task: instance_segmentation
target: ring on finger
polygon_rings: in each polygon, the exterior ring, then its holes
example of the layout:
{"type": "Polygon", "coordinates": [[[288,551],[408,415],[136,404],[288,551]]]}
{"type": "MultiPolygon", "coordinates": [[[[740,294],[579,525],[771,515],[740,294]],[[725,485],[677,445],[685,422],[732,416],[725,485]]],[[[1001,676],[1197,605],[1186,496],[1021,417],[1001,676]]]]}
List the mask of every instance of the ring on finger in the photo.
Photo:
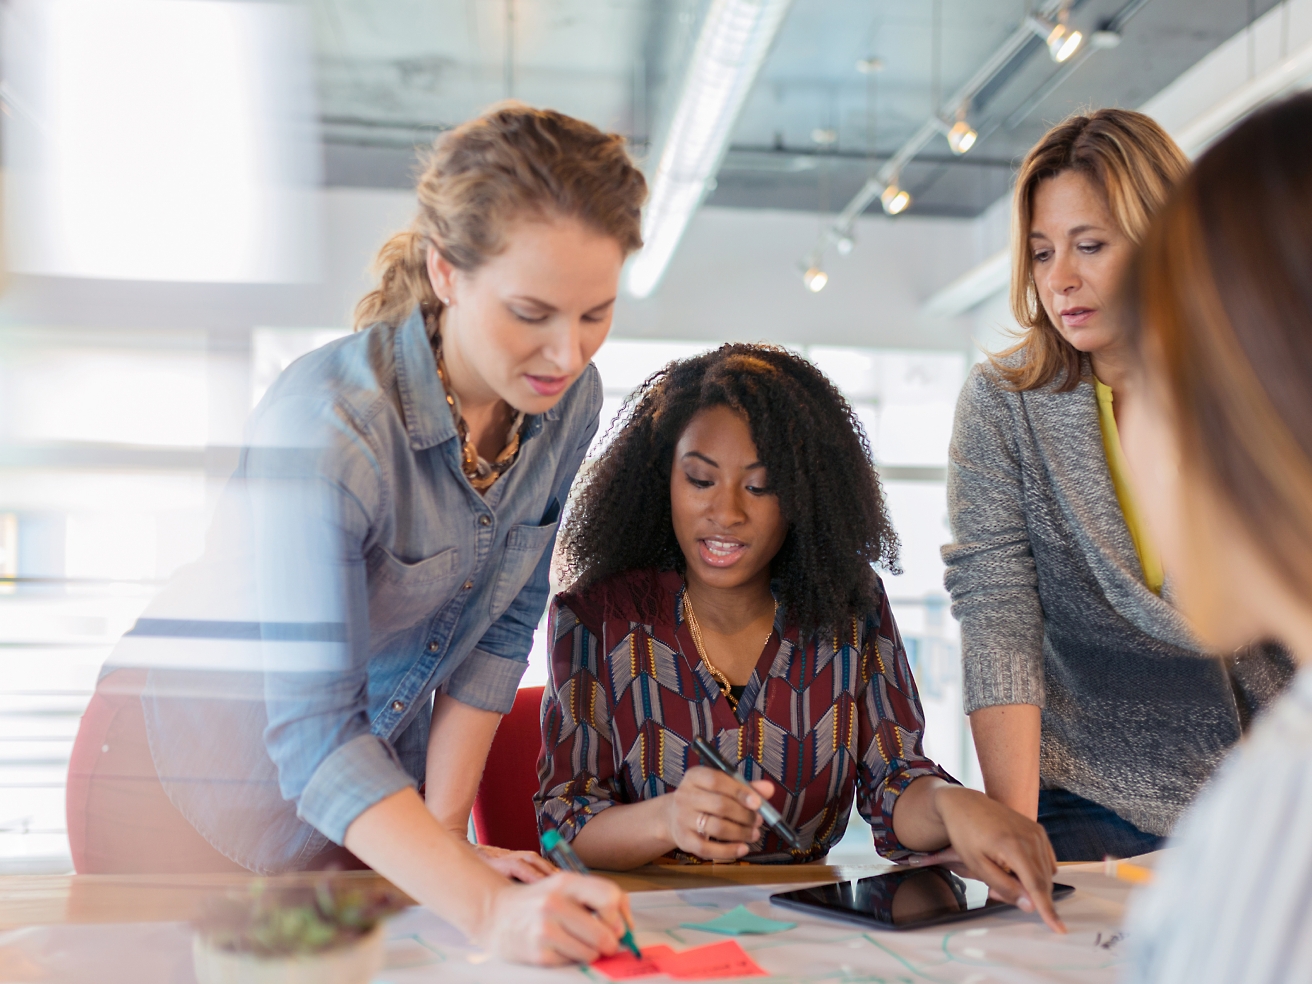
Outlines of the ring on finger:
{"type": "Polygon", "coordinates": [[[696,823],[696,830],[698,835],[704,838],[706,835],[706,826],[708,819],[708,814],[704,812],[699,814],[696,823]]]}

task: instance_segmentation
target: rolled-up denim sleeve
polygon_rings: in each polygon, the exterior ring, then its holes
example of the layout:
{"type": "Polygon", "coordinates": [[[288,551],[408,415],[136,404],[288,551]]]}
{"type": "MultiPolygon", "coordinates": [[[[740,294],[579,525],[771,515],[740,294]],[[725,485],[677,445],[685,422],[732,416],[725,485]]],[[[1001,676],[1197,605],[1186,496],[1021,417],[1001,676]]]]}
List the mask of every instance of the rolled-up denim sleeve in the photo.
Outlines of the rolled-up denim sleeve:
{"type": "Polygon", "coordinates": [[[319,764],[302,790],[298,804],[298,815],[336,843],[342,844],[351,823],[367,808],[402,789],[415,786],[415,781],[405,772],[391,744],[376,736],[368,733],[358,735],[333,749],[319,764]]]}
{"type": "Polygon", "coordinates": [[[527,666],[527,659],[500,656],[477,647],[445,683],[444,690],[448,695],[466,705],[503,714],[508,713],[514,701],[514,697],[527,666]]]}
{"type": "MultiPolygon", "coordinates": [[[[534,633],[539,625],[550,594],[550,569],[556,538],[554,533],[546,544],[531,576],[503,614],[488,628],[477,646],[444,687],[446,693],[465,704],[505,714],[510,710],[532,646],[534,633]]],[[[572,484],[598,428],[602,394],[599,375],[592,369],[580,382],[588,386],[584,424],[571,452],[562,458],[556,474],[553,498],[558,512],[567,501],[572,484]]]]}
{"type": "Polygon", "coordinates": [[[353,819],[381,799],[415,783],[385,740],[371,733],[368,709],[368,614],[364,543],[382,491],[377,458],[366,439],[330,406],[291,400],[266,412],[246,453],[245,481],[253,521],[256,579],[264,664],[265,748],[277,769],[280,795],[296,804],[298,816],[339,844],[353,819]]]}

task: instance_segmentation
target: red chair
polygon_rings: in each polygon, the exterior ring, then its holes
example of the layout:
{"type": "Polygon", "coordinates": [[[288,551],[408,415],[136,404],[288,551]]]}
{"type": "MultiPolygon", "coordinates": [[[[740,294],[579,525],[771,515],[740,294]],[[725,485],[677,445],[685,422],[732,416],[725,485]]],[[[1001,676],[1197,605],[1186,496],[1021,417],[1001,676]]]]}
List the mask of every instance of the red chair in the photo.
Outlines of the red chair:
{"type": "Polygon", "coordinates": [[[539,720],[544,687],[531,687],[518,690],[512,709],[500,723],[491,746],[472,813],[476,836],[480,844],[539,853],[539,843],[533,798],[538,790],[537,764],[542,745],[539,720]]]}

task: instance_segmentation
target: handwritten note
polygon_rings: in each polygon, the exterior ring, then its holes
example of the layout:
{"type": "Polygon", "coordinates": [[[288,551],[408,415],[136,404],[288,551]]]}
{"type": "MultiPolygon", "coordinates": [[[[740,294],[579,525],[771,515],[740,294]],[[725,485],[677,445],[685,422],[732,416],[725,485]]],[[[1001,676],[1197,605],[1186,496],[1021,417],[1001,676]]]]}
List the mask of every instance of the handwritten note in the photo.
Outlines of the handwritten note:
{"type": "Polygon", "coordinates": [[[611,980],[616,981],[661,974],[680,980],[690,980],[766,976],[766,972],[750,958],[737,942],[732,940],[676,952],[666,945],[646,947],[641,960],[628,953],[621,953],[595,961],[591,967],[611,980]]]}
{"type": "Polygon", "coordinates": [[[675,951],[669,946],[660,945],[643,948],[643,956],[641,960],[626,950],[621,950],[612,956],[602,957],[592,963],[592,967],[613,981],[618,981],[659,974],[663,972],[659,963],[661,959],[675,956],[675,951]]]}

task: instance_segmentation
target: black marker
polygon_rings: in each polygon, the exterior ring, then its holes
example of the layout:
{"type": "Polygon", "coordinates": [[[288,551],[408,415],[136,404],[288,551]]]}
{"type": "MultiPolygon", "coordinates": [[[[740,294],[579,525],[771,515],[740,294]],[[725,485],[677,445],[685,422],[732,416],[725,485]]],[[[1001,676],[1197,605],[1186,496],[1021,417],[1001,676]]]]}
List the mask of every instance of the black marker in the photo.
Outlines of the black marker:
{"type": "Polygon", "coordinates": [[[763,821],[767,824],[795,850],[803,850],[802,844],[797,835],[783,819],[780,813],[767,801],[732,767],[721,757],[717,750],[701,737],[697,736],[694,741],[694,746],[705,763],[719,770],[733,779],[757,796],[761,803],[758,811],[763,821]]]}

